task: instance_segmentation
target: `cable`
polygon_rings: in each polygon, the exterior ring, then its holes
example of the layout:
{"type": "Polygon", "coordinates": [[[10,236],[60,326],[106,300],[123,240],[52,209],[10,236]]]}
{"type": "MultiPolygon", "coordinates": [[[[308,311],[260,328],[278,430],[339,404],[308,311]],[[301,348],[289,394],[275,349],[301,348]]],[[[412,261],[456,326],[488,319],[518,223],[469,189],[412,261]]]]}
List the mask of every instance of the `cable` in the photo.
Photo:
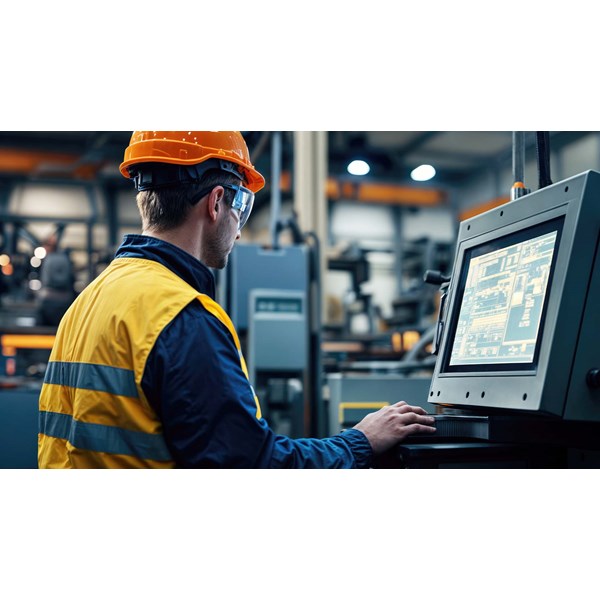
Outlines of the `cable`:
{"type": "Polygon", "coordinates": [[[539,183],[539,190],[552,184],[552,181],[550,175],[550,162],[549,139],[549,132],[536,132],[536,144],[538,165],[539,183]]]}

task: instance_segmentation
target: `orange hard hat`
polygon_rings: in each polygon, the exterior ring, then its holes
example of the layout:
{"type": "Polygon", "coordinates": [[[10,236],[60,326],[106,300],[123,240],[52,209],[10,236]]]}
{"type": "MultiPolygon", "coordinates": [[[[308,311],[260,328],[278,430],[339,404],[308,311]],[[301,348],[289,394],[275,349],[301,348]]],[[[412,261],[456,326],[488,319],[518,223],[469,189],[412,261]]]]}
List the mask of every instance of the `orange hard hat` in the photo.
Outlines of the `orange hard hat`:
{"type": "Polygon", "coordinates": [[[265,179],[252,165],[247,146],[240,132],[236,131],[134,131],[125,152],[124,159],[120,166],[120,172],[127,178],[133,178],[129,168],[142,163],[162,163],[186,166],[196,165],[212,159],[234,163],[239,169],[247,187],[255,193],[264,187],[265,179]]]}

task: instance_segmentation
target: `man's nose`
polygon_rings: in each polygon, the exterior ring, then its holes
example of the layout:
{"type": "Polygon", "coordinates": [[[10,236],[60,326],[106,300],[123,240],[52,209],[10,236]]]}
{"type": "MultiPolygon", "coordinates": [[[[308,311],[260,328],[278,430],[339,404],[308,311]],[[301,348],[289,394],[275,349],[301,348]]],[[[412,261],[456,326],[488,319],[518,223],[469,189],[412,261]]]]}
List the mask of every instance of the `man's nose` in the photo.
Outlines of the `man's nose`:
{"type": "Polygon", "coordinates": [[[235,240],[238,241],[241,237],[241,231],[238,230],[235,240]]]}

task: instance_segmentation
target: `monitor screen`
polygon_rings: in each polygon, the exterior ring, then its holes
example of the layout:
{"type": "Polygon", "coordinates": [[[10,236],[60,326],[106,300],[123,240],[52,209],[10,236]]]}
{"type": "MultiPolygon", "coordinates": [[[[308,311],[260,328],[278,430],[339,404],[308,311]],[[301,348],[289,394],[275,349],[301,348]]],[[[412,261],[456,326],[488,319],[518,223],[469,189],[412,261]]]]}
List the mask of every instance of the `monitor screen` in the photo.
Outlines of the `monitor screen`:
{"type": "Polygon", "coordinates": [[[543,328],[544,318],[562,227],[563,219],[559,218],[492,240],[466,250],[458,283],[457,298],[450,326],[449,350],[444,361],[444,372],[535,370],[543,328]]]}

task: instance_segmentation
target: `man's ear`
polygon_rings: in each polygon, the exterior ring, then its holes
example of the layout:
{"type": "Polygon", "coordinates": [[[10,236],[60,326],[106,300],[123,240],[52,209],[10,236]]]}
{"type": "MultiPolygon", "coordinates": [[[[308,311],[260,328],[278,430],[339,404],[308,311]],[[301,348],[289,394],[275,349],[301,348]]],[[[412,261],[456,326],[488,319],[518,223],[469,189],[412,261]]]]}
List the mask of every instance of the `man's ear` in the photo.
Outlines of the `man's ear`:
{"type": "Polygon", "coordinates": [[[208,212],[209,216],[212,221],[216,221],[218,214],[219,209],[222,209],[222,202],[224,194],[224,188],[221,186],[215,186],[210,193],[208,198],[207,207],[208,212]]]}

